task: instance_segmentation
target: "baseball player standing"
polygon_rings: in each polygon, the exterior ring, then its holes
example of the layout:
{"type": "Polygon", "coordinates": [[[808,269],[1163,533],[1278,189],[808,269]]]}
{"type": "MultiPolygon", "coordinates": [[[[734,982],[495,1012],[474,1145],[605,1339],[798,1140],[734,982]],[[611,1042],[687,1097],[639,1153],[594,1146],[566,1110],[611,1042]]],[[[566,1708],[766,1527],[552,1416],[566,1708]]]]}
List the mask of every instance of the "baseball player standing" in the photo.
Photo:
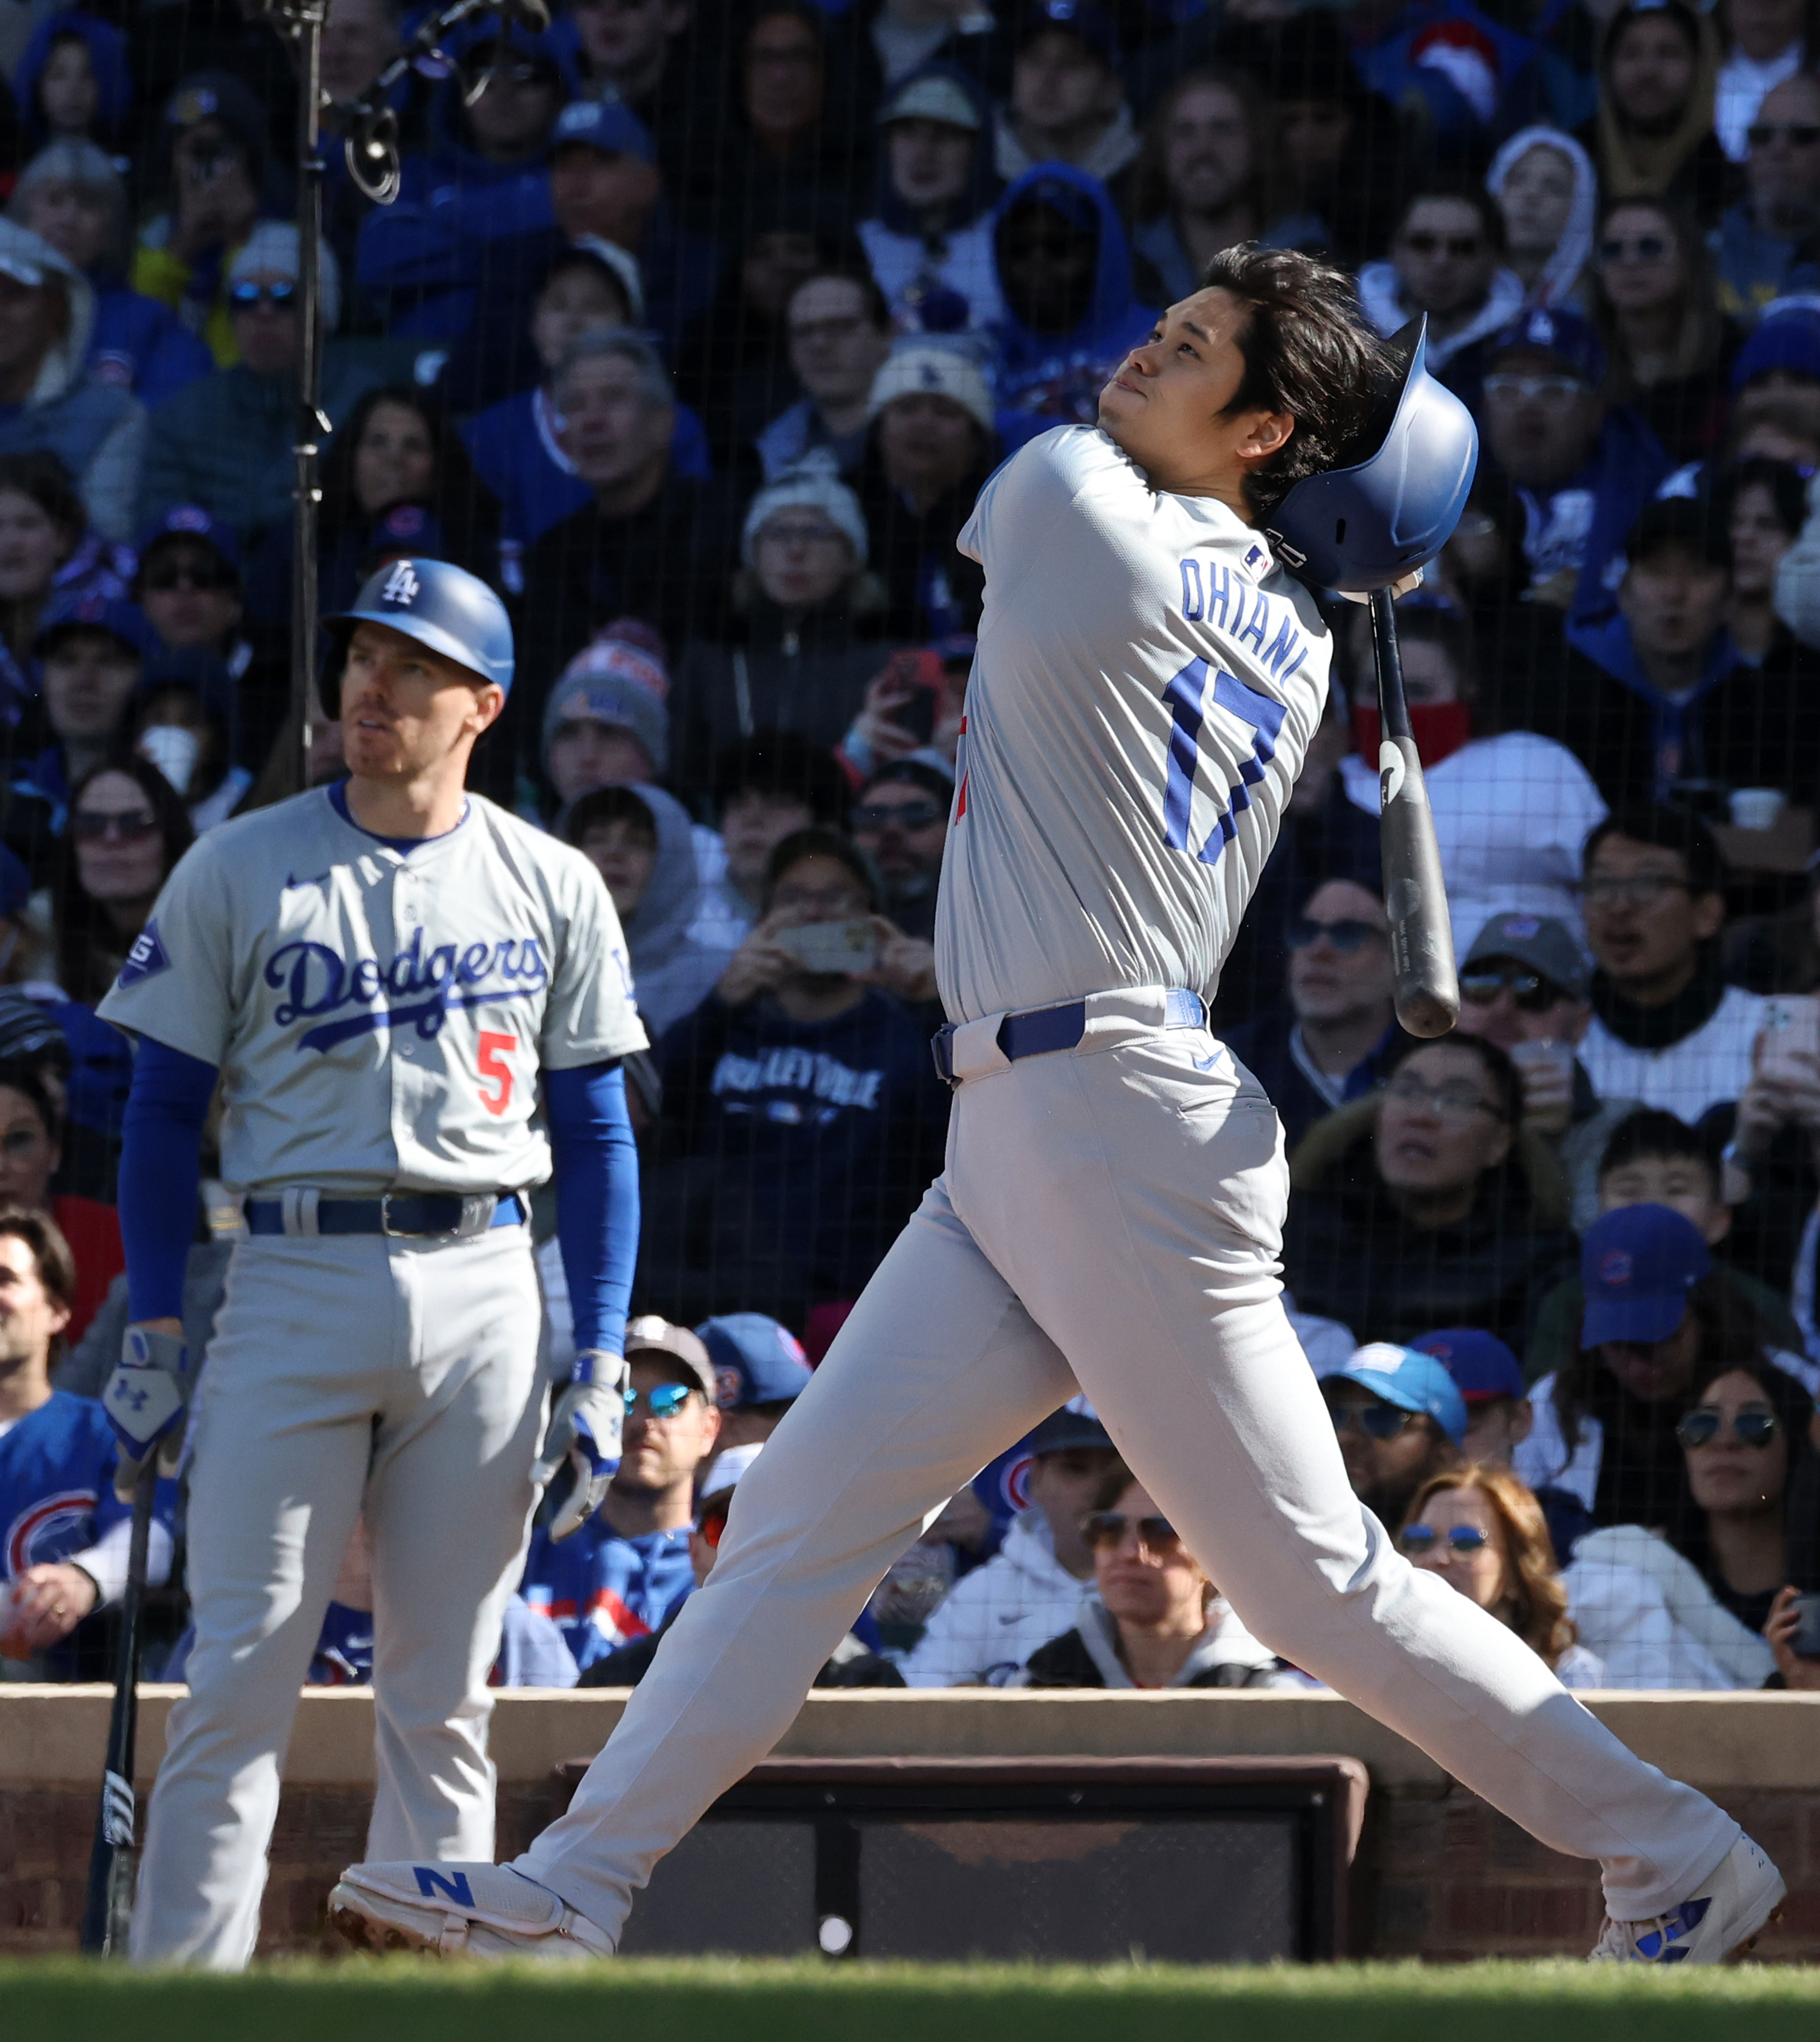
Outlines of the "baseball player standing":
{"type": "Polygon", "coordinates": [[[1237,247],[1210,265],[1206,287],[1171,309],[1103,391],[1099,427],[1066,426],[1030,442],[987,483],[960,545],[985,567],[986,593],[937,924],[945,1067],[957,1088],[945,1170],[847,1320],[823,1366],[740,1486],[713,1574],[684,1608],[568,1811],[508,1868],[364,1864],[343,1874],[330,1911],[345,1933],[376,1944],[556,1956],[609,1951],[654,1862],[793,1720],[812,1677],[905,1543],[977,1468],[1080,1388],[1146,1487],[1259,1639],[1417,1743],[1467,1786],[1560,1851],[1602,1860],[1609,1921],[1596,1955],[1715,1961],[1756,1934],[1784,1891],[1775,1868],[1715,1806],[1639,1761],[1577,1703],[1515,1635],[1409,1565],[1350,1491],[1332,1421],[1284,1314],[1276,1268],[1288,1186],[1279,1125],[1260,1087],[1206,1030],[1204,1008],[1325,703],[1330,645],[1313,602],[1278,566],[1261,526],[1294,482],[1333,467],[1386,373],[1344,277],[1299,254],[1237,247]]]}
{"type": "Polygon", "coordinates": [[[180,861],[101,1012],[138,1038],[120,1180],[132,1322],[104,1399],[132,1471],[180,1423],[189,1380],[178,1314],[195,1207],[201,1122],[218,1081],[224,1092],[223,1174],[243,1193],[250,1237],[236,1245],[208,1364],[197,1391],[188,1551],[196,1639],[151,1803],[132,1941],[134,1959],[240,1967],[253,1952],[282,1761],[302,1682],[351,1529],[362,1509],[372,1550],[378,1785],[370,1836],[387,1856],[488,1857],[495,1830],[487,1679],[524,1553],[536,1482],[568,1459],[578,1477],[562,1522],[583,1522],[616,1466],[625,1369],[620,1356],[637,1223],[636,1165],[618,1059],[644,1046],[611,899],[587,858],[464,790],[470,751],[503,707],[514,672],[510,624],[486,585],[444,563],[402,560],[380,571],[331,628],[338,646],[325,690],[352,777],[220,827],[180,861]],[[527,1189],[552,1175],[579,1357],[535,1470],[545,1409],[527,1189]]]}

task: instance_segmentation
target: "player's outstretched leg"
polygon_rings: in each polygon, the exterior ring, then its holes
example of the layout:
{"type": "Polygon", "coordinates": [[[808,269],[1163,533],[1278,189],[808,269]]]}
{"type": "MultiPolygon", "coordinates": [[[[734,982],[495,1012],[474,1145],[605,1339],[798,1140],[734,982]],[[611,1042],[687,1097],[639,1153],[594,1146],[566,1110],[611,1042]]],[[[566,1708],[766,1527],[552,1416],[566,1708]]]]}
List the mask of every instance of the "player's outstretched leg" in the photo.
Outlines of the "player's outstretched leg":
{"type": "Polygon", "coordinates": [[[947,1179],[956,1210],[1058,1346],[1135,1470],[1255,1635],[1423,1748],[1466,1785],[1557,1850],[1601,1861],[1610,1917],[1641,1928],[1607,1937],[1612,1952],[1717,1959],[1760,1929],[1782,1896],[1780,1878],[1712,1802],[1638,1759],[1562,1688],[1539,1658],[1497,1620],[1406,1560],[1352,1494],[1329,1413],[1282,1310],[1275,1270],[1287,1186],[1277,1121],[1261,1091],[1205,1033],[1183,1031],[1030,1059],[962,1087],[957,1097],[947,1179]]]}
{"type": "Polygon", "coordinates": [[[811,1383],[740,1484],[712,1576],[689,1600],[565,1814],[511,1865],[381,1864],[350,1868],[331,1895],[331,1921],[351,1941],[369,1948],[557,1958],[609,1952],[652,1868],[721,1792],[767,1753],[798,1713],[812,1681],[886,1570],[955,1490],[1076,1389],[1065,1363],[961,1226],[938,1183],[877,1274],[811,1383]]]}

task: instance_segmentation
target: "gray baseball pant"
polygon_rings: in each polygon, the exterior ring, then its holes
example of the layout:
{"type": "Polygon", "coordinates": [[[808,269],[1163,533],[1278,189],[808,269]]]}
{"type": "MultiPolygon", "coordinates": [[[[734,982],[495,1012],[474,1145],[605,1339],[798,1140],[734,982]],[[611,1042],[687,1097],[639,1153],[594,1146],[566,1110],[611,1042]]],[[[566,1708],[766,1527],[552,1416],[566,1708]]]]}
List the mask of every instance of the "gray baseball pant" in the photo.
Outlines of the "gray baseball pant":
{"type": "Polygon", "coordinates": [[[197,1637],[152,1796],[131,1941],[133,1960],[240,1968],[254,1949],[283,1761],[303,1682],[352,1527],[364,1507],[373,1562],[377,1787],[367,1853],[383,1859],[491,1859],[495,1777],[487,1753],[490,1672],[527,1539],[543,1403],[537,1351],[541,1308],[526,1227],[433,1243],[370,1237],[258,1238],[237,1244],[200,1390],[189,1509],[189,1580],[197,1637]]]}
{"type": "Polygon", "coordinates": [[[1564,1689],[1526,1644],[1432,1574],[1413,1569],[1349,1488],[1331,1418],[1283,1310],[1276,1268],[1288,1186],[1279,1121],[1257,1082],[1202,1030],[1160,1031],[1161,994],[1099,995],[1079,1048],[1008,1064],[996,1046],[996,1015],[960,1031],[946,1169],[874,1278],[813,1380],[740,1483],[712,1576],[688,1601],[568,1811],[514,1864],[615,1937],[654,1864],[794,1720],[812,1679],[894,1558],[979,1468],[1080,1387],[1130,1464],[1254,1635],[1424,1749],[1461,1781],[1558,1851],[1603,1862],[1607,1902],[1616,1918],[1644,1918],[1685,1899],[1732,1846],[1738,1826],[1703,1796],[1639,1760],[1564,1689]]]}

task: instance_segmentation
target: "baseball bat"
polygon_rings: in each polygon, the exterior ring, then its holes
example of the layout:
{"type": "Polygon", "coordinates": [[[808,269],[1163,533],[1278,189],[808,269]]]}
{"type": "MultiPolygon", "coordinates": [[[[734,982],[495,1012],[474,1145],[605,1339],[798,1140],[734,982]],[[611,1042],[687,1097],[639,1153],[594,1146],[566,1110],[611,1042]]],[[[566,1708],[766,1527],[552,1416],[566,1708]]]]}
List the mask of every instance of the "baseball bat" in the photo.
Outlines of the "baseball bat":
{"type": "Polygon", "coordinates": [[[90,1864],[87,1896],[80,1937],[82,1952],[106,1957],[124,1957],[131,1920],[137,1858],[134,1777],[137,1718],[136,1688],[140,1655],[140,1617],[145,1585],[159,1457],[155,1446],[148,1455],[135,1485],[128,1570],[116,1658],[116,1692],[110,1719],[101,1795],[90,1864]]]}
{"type": "Polygon", "coordinates": [[[1380,718],[1381,830],[1384,893],[1390,930],[1397,1019],[1409,1034],[1424,1039],[1442,1036],[1452,1028],[1459,1014],[1459,993],[1447,904],[1432,816],[1405,695],[1392,595],[1383,588],[1371,594],[1371,610],[1380,718]]]}

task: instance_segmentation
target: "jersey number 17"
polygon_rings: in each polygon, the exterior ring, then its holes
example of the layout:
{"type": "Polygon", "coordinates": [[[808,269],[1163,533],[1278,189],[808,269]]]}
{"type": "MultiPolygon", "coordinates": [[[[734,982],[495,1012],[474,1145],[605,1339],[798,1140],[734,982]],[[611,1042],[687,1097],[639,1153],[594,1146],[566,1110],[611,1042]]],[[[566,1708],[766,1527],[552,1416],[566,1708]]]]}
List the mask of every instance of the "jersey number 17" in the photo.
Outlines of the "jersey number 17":
{"type": "Polygon", "coordinates": [[[1253,735],[1251,751],[1238,767],[1239,782],[1227,790],[1226,803],[1214,828],[1196,854],[1200,862],[1214,866],[1237,832],[1237,814],[1250,805],[1249,788],[1263,782],[1265,767],[1275,757],[1275,744],[1286,713],[1286,705],[1245,685],[1233,675],[1196,657],[1173,677],[1162,694],[1173,718],[1168,746],[1164,809],[1164,841],[1172,848],[1187,851],[1194,783],[1201,758],[1201,741],[1210,708],[1223,709],[1249,727],[1253,735]]]}

